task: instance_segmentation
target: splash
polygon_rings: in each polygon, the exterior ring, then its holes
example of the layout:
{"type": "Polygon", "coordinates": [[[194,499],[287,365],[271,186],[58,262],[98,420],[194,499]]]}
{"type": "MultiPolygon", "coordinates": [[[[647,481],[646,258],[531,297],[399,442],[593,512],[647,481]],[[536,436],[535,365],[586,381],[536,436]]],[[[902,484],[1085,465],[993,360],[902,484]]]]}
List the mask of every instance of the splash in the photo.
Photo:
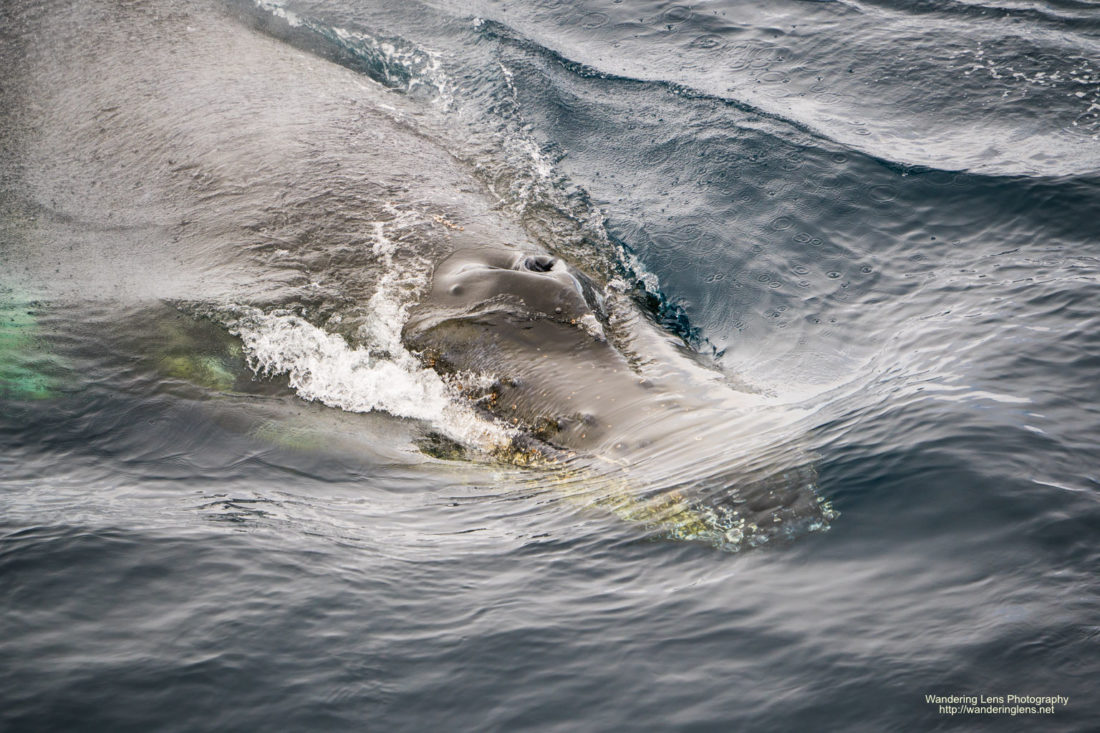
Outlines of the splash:
{"type": "Polygon", "coordinates": [[[513,432],[483,418],[465,404],[435,372],[420,367],[414,356],[406,350],[396,353],[381,353],[373,348],[351,346],[342,336],[330,333],[291,312],[278,310],[267,313],[255,308],[240,308],[230,327],[242,340],[250,369],[262,376],[287,375],[291,386],[301,398],[352,412],[384,411],[395,416],[425,421],[454,440],[487,452],[509,442],[513,432]]]}
{"type": "Polygon", "coordinates": [[[391,220],[373,222],[371,247],[383,273],[367,306],[368,316],[355,335],[356,346],[349,343],[343,336],[326,331],[288,308],[266,311],[250,306],[235,306],[226,321],[231,331],[241,338],[250,369],[261,376],[287,375],[291,387],[304,399],[351,412],[384,411],[392,415],[426,422],[454,441],[488,453],[509,444],[515,432],[481,416],[461,395],[459,391],[430,368],[425,368],[401,341],[401,332],[409,316],[409,307],[420,299],[430,280],[431,263],[423,258],[397,259],[397,245],[389,232],[419,223],[418,215],[388,206],[391,220]]]}

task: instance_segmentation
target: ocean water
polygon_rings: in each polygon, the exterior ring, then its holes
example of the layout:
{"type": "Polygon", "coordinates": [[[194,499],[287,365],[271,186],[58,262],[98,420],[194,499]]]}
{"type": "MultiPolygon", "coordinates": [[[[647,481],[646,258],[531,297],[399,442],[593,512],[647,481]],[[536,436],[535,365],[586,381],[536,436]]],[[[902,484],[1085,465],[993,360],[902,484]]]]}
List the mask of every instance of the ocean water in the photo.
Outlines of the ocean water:
{"type": "Polygon", "coordinates": [[[773,2],[249,0],[187,4],[53,1],[0,8],[0,573],[0,729],[15,731],[621,730],[688,731],[1093,730],[1100,708],[1100,549],[1100,5],[1088,0],[773,2]],[[727,391],[759,396],[764,407],[729,412],[716,387],[683,387],[694,417],[667,421],[662,449],[624,472],[560,471],[493,458],[484,449],[517,429],[465,397],[402,342],[402,328],[427,290],[441,235],[541,246],[619,295],[727,391]],[[711,522],[698,531],[651,497],[686,484],[707,486],[692,511],[739,505],[750,523],[711,522]],[[1011,695],[1062,698],[1047,712],[982,700],[1011,695]]]}

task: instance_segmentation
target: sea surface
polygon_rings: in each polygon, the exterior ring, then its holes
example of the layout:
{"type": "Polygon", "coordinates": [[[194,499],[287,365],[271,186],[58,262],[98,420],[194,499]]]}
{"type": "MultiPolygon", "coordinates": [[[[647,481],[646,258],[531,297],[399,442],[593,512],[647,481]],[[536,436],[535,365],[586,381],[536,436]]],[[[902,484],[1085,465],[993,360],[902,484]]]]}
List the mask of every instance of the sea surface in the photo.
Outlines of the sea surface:
{"type": "MultiPolygon", "coordinates": [[[[333,64],[387,90],[410,128],[432,137],[497,198],[499,215],[582,269],[608,267],[630,283],[655,320],[723,378],[798,410],[797,451],[806,464],[800,486],[829,508],[791,532],[724,541],[680,535],[558,488],[544,470],[440,451],[493,421],[461,410],[396,341],[422,271],[375,270],[356,313],[371,335],[360,349],[307,317],[337,300],[307,292],[359,292],[351,250],[270,250],[304,281],[272,274],[262,288],[285,308],[211,319],[198,289],[224,305],[239,275],[192,234],[150,267],[127,266],[155,248],[166,230],[136,224],[95,197],[58,149],[102,133],[49,121],[65,82],[81,75],[63,40],[129,4],[84,18],[79,3],[6,3],[0,11],[5,150],[0,157],[0,731],[1088,731],[1100,716],[1100,8],[1095,0],[876,0],[666,3],[637,0],[233,0],[213,23],[239,23],[307,61],[320,81],[333,64]],[[946,710],[927,696],[1063,696],[1051,712],[946,710]]],[[[204,8],[183,19],[159,18],[158,34],[202,36],[204,8]]],[[[347,236],[382,254],[398,212],[375,230],[347,236]]],[[[307,75],[285,93],[304,100],[314,89],[307,75]]],[[[234,205],[212,198],[209,210],[229,222],[234,205]]],[[[240,145],[263,145],[263,130],[249,130],[240,145]]],[[[745,430],[727,429],[731,451],[745,430]]]]}

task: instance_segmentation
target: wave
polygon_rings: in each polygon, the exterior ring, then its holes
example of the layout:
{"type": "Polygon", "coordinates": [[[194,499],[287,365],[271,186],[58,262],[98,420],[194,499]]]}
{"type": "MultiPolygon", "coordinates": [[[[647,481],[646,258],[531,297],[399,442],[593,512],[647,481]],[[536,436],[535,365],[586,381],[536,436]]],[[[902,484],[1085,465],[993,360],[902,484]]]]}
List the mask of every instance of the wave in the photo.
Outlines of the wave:
{"type": "Polygon", "coordinates": [[[1050,25],[1054,29],[1062,28],[1067,22],[1072,23],[1075,30],[1100,31],[1100,23],[1095,14],[1096,4],[1079,0],[1055,0],[1045,3],[1023,0],[995,3],[984,0],[924,0],[899,3],[892,0],[838,0],[841,4],[863,13],[886,13],[904,16],[935,16],[948,19],[960,17],[977,20],[1001,19],[1006,18],[1050,25]]]}
{"type": "Polygon", "coordinates": [[[246,15],[260,22],[263,31],[296,47],[363,74],[386,86],[414,96],[431,98],[446,106],[451,102],[450,82],[442,67],[439,54],[398,37],[372,34],[359,29],[353,30],[326,24],[314,18],[291,10],[282,3],[269,0],[252,0],[251,5],[260,13],[252,12],[246,15]]]}
{"type": "MultiPolygon", "coordinates": [[[[1100,134],[1100,74],[1082,48],[1043,52],[1044,46],[996,51],[1001,40],[995,37],[964,46],[953,40],[941,53],[946,68],[936,68],[934,73],[959,72],[950,78],[980,80],[982,74],[1011,81],[1019,91],[988,100],[991,106],[1003,108],[1005,119],[981,112],[979,106],[960,103],[970,95],[963,89],[958,96],[937,99],[947,112],[929,115],[932,105],[907,100],[889,116],[875,116],[882,106],[870,106],[844,84],[835,84],[836,91],[819,83],[792,93],[782,86],[793,79],[784,70],[792,65],[791,57],[809,60],[814,55],[836,56],[826,47],[833,39],[791,37],[774,41],[729,41],[714,33],[712,44],[689,44],[673,78],[659,57],[646,65],[628,61],[630,54],[616,55],[613,60],[580,42],[568,43],[567,33],[554,40],[554,47],[497,19],[474,18],[473,25],[482,36],[541,57],[575,77],[646,86],[661,93],[723,104],[788,129],[777,134],[808,133],[819,139],[897,167],[919,166],[931,169],[996,176],[1052,177],[1088,175],[1100,168],[1095,142],[1100,134]],[[1058,114],[1065,120],[1041,129],[1021,128],[1012,118],[1031,113],[1032,97],[1052,95],[1059,91],[1058,114]],[[1013,67],[1041,56],[1044,65],[1023,69],[1013,67]],[[917,118],[925,132],[918,138],[911,134],[917,118]],[[1012,145],[990,146],[990,140],[1012,141],[1012,145]],[[715,72],[725,66],[730,75],[715,72]]],[[[848,64],[882,76],[906,76],[912,72],[898,72],[869,52],[848,64]]],[[[927,88],[928,97],[944,95],[943,80],[927,88]]],[[[1055,35],[1048,43],[1066,45],[1066,39],[1055,35]]],[[[1042,108],[1049,118],[1053,106],[1049,101],[1042,108]]],[[[1039,43],[1031,38],[1016,45],[1039,43]]],[[[904,91],[908,86],[898,85],[890,89],[904,91]]],[[[922,60],[918,68],[925,69],[929,62],[922,60]]]]}

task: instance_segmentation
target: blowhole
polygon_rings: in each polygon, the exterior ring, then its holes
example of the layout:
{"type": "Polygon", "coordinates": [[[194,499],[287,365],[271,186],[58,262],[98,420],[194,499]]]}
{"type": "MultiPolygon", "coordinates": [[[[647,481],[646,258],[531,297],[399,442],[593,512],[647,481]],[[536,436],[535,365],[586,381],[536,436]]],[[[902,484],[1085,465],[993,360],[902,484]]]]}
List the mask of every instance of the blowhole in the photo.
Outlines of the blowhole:
{"type": "Polygon", "coordinates": [[[551,271],[555,263],[554,258],[543,255],[531,256],[524,259],[523,264],[523,268],[529,271],[543,273],[551,271]]]}

